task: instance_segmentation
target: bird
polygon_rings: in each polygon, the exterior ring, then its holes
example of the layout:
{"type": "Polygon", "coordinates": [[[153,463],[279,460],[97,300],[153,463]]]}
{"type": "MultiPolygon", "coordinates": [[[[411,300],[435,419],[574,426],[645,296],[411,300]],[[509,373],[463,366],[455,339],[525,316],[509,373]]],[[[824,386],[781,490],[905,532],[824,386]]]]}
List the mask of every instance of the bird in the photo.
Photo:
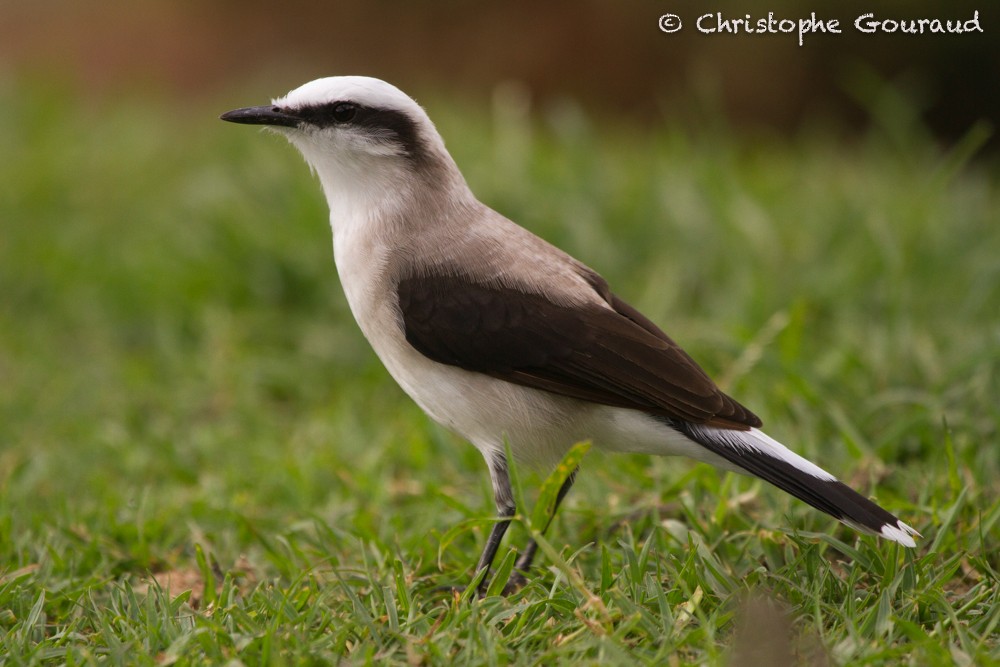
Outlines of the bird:
{"type": "MultiPolygon", "coordinates": [[[[603,451],[685,456],[718,468],[758,477],[855,529],[913,548],[918,531],[765,433],[759,416],[720,389],[696,362],[657,325],[610,290],[608,282],[587,265],[480,202],[473,193],[427,113],[414,99],[387,81],[365,76],[334,76],[313,80],[264,105],[235,109],[219,116],[226,122],[263,126],[284,135],[301,153],[320,183],[329,207],[335,265],[353,317],[390,375],[431,419],[472,443],[485,458],[498,515],[484,546],[472,580],[480,596],[485,592],[492,564],[516,509],[508,453],[517,465],[544,466],[557,462],[576,442],[589,441],[603,451]]],[[[538,548],[533,538],[518,556],[511,582],[523,586],[538,548]]],[[[574,469],[558,490],[556,509],[571,487],[579,469],[574,469]]]]}

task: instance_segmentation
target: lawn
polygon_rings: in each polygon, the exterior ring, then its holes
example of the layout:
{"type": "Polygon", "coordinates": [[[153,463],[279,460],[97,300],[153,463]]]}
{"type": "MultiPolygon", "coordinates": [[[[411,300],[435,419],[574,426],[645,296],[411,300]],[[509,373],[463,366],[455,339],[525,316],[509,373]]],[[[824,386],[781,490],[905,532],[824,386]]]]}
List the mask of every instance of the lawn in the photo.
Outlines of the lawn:
{"type": "MultiPolygon", "coordinates": [[[[814,665],[1000,665],[1000,176],[995,157],[974,157],[987,130],[977,126],[955,144],[934,141],[891,92],[871,101],[872,128],[851,140],[818,124],[789,137],[738,133],[710,112],[640,128],[557,105],[529,117],[441,99],[424,100],[473,188],[486,203],[585,260],[684,346],[723,386],[763,418],[771,434],[872,496],[923,533],[915,551],[857,534],[765,484],[680,460],[587,453],[579,481],[555,521],[531,583],[513,596],[468,600],[448,588],[468,581],[494,512],[486,469],[475,449],[430,422],[390,380],[356,328],[338,285],[322,194],[302,160],[281,138],[218,122],[217,114],[281,91],[252,90],[193,102],[131,95],[95,102],[50,86],[4,80],[0,88],[0,458],[0,664],[553,664],[758,664],[785,656],[814,665]]],[[[522,511],[507,542],[523,546],[545,471],[518,470],[522,511]]]]}

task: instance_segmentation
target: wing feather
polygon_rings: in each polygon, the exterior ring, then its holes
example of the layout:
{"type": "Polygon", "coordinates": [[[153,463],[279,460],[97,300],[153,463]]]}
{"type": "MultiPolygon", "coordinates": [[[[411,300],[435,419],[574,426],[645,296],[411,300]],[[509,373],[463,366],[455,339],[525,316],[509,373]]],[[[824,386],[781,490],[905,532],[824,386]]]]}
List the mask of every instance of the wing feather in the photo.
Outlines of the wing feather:
{"type": "Polygon", "coordinates": [[[642,410],[658,415],[742,430],[762,424],[758,417],[721,391],[697,364],[657,326],[612,294],[599,276],[585,275],[607,306],[596,301],[583,305],[559,304],[544,295],[511,287],[482,284],[461,275],[423,275],[402,279],[396,288],[407,342],[430,359],[515,383],[602,404],[642,410]]]}

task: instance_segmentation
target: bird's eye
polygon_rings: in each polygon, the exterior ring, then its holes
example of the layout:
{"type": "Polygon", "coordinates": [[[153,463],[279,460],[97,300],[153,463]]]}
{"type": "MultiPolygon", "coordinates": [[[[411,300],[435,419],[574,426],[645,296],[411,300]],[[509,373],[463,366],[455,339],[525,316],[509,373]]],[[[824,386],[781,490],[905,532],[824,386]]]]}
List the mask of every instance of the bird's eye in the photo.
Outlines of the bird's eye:
{"type": "Polygon", "coordinates": [[[348,102],[343,102],[335,105],[332,110],[332,116],[335,121],[339,123],[344,123],[350,121],[355,115],[357,111],[356,105],[348,102]]]}

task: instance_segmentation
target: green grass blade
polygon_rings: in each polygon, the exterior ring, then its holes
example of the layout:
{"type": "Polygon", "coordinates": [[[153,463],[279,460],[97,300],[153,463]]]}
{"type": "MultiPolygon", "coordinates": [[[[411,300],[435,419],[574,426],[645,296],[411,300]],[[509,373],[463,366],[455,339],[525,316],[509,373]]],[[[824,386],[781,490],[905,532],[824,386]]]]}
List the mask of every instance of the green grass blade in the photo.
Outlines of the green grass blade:
{"type": "Polygon", "coordinates": [[[531,515],[531,530],[544,531],[553,519],[559,492],[565,482],[579,467],[584,457],[591,447],[591,442],[582,442],[574,444],[544,481],[537,501],[531,515]]]}

